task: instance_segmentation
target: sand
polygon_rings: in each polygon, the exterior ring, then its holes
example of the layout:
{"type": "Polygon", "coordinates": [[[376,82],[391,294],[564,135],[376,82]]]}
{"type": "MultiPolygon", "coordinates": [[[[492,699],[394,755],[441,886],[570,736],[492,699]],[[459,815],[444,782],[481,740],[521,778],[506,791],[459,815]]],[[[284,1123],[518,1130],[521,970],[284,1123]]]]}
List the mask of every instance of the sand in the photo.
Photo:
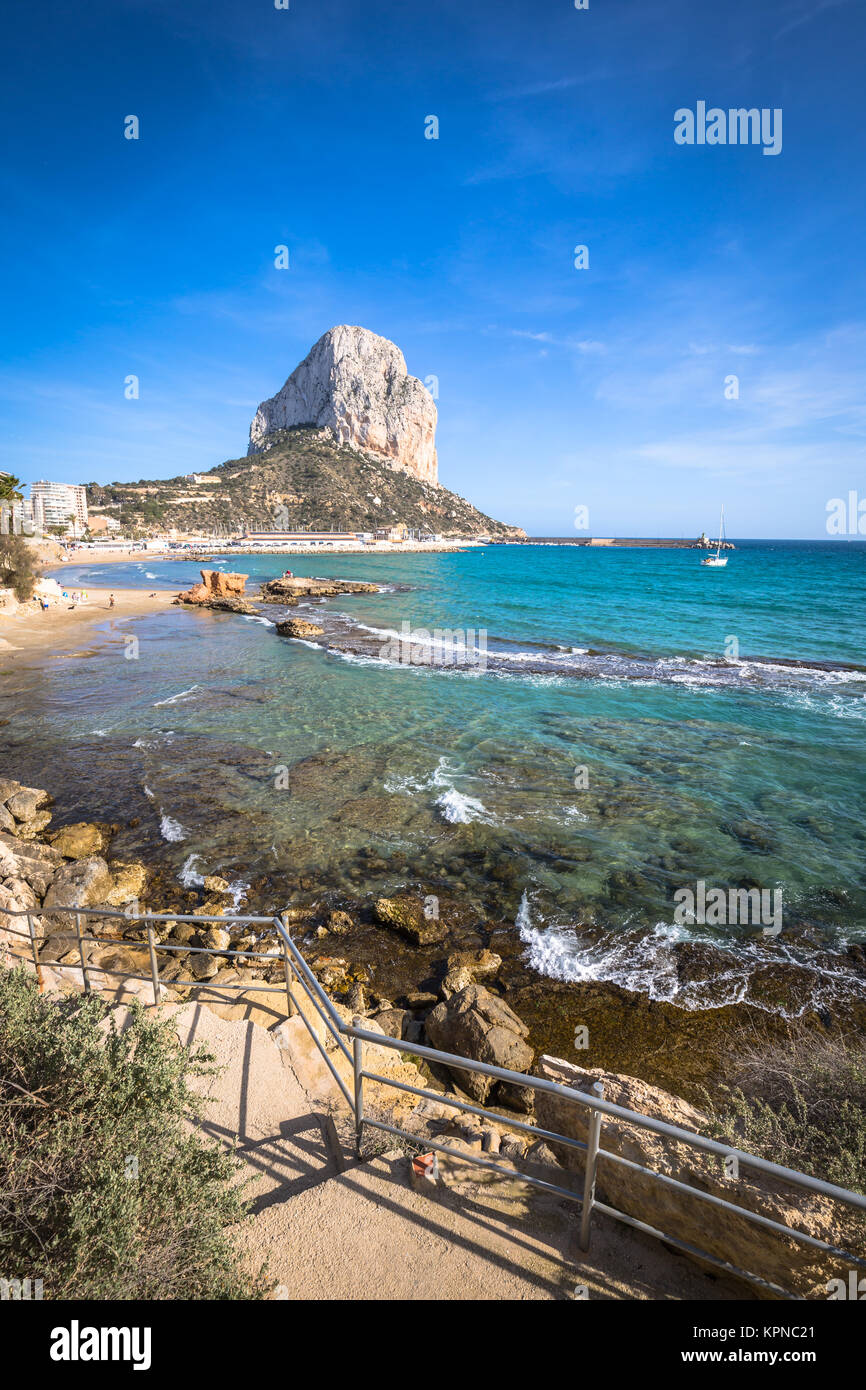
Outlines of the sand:
{"type": "Polygon", "coordinates": [[[174,560],[183,558],[178,552],[160,551],[143,552],[107,548],[99,551],[79,550],[64,552],[57,558],[52,558],[47,563],[47,571],[66,566],[105,563],[140,563],[153,560],[162,561],[169,559],[174,560]]]}
{"type": "MultiPolygon", "coordinates": [[[[138,589],[89,589],[87,601],[73,606],[67,601],[61,600],[44,611],[28,606],[13,614],[0,613],[0,659],[4,665],[31,653],[65,652],[87,641],[93,625],[108,623],[110,632],[117,619],[142,616],[162,611],[171,605],[176,592],[162,589],[154,594],[138,589]],[[115,607],[109,608],[109,593],[115,593],[115,607]]],[[[117,627],[115,635],[122,635],[130,630],[125,622],[117,627]]]]}

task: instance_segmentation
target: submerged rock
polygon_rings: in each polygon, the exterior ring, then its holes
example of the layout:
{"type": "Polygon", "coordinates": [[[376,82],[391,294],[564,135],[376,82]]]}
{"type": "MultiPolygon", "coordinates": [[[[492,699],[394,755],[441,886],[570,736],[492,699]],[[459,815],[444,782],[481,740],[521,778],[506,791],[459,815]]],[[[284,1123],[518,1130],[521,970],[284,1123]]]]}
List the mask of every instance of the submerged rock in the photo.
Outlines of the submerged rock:
{"type": "Polygon", "coordinates": [[[108,848],[111,838],[111,829],[106,823],[77,822],[54,832],[48,836],[49,843],[67,859],[79,860],[102,854],[108,848]]]}
{"type": "Polygon", "coordinates": [[[329,915],[327,925],[327,930],[334,934],[341,935],[346,934],[353,928],[353,920],[347,912],[338,910],[333,910],[329,915]]]}
{"type": "Polygon", "coordinates": [[[447,926],[437,917],[426,917],[422,900],[406,895],[397,895],[390,898],[380,898],[375,902],[373,911],[377,922],[406,936],[417,945],[425,945],[442,940],[447,934],[447,926]]]}

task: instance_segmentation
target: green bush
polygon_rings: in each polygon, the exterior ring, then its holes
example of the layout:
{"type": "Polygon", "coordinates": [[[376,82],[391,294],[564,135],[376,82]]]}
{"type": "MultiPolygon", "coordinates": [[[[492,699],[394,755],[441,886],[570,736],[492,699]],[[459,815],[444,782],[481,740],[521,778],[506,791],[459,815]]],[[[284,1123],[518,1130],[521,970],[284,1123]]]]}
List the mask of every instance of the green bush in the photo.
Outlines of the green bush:
{"type": "Polygon", "coordinates": [[[757,1036],[736,1046],[733,1075],[737,1084],[712,1105],[718,1135],[741,1148],[781,1164],[862,1193],[866,1186],[866,1039],[812,1030],[800,1025],[785,1039],[757,1036]]]}
{"type": "Polygon", "coordinates": [[[135,1005],[125,1032],[119,1032],[105,1003],[82,995],[57,1003],[40,995],[32,977],[21,969],[0,971],[0,1275],[5,1278],[43,1278],[46,1299],[253,1299],[264,1295],[264,1280],[244,1272],[230,1230],[247,1212],[236,1178],[241,1162],[214,1142],[203,1138],[188,1121],[200,1115],[202,1102],[190,1091],[190,1078],[213,1071],[208,1055],[181,1047],[169,1023],[153,1020],[135,1005]]]}
{"type": "Polygon", "coordinates": [[[34,592],[36,562],[34,552],[22,537],[13,533],[8,535],[0,535],[0,587],[12,588],[17,599],[22,602],[29,600],[34,592]]]}

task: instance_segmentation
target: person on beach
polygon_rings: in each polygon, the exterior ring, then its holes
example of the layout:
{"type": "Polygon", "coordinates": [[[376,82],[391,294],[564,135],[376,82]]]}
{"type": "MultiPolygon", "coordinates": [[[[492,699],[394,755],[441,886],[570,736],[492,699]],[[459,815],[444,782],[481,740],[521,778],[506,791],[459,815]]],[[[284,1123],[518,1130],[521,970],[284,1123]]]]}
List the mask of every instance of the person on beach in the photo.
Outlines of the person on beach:
{"type": "Polygon", "coordinates": [[[109,596],[109,605],[108,603],[109,608],[114,608],[115,604],[115,597],[112,592],[109,596]]]}

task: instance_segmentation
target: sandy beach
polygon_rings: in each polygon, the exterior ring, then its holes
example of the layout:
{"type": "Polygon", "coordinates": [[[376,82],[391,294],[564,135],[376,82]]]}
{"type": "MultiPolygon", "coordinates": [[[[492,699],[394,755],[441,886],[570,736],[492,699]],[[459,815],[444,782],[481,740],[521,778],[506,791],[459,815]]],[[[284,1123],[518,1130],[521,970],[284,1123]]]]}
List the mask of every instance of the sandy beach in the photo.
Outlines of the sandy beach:
{"type": "Polygon", "coordinates": [[[28,606],[13,614],[0,613],[0,655],[4,664],[29,653],[50,651],[65,652],[87,639],[88,631],[96,624],[137,617],[164,610],[172,603],[175,593],[164,589],[151,595],[139,589],[106,589],[88,589],[88,599],[73,606],[70,602],[61,601],[45,610],[28,606]],[[115,600],[114,608],[109,607],[109,596],[113,592],[115,600]]]}

